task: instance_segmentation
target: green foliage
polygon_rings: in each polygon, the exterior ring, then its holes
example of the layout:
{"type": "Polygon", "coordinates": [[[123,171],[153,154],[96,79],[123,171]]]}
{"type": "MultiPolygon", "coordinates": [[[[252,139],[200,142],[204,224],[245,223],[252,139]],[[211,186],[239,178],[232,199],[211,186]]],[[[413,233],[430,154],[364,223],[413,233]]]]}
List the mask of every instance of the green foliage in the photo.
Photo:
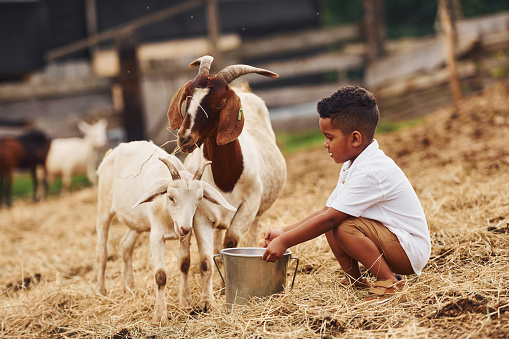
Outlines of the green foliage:
{"type": "Polygon", "coordinates": [[[386,0],[386,19],[387,35],[388,39],[396,39],[404,37],[419,36],[429,35],[434,33],[434,24],[437,12],[437,1],[393,0],[386,0]]]}
{"type": "Polygon", "coordinates": [[[509,1],[505,0],[461,0],[462,11],[465,18],[467,18],[484,15],[497,12],[509,10],[509,1]]]}
{"type": "Polygon", "coordinates": [[[322,0],[322,8],[320,11],[321,15],[320,16],[322,23],[325,26],[355,23],[360,21],[362,17],[362,10],[361,1],[355,0],[346,0],[341,1],[333,0],[322,0]]]}
{"type": "MultiPolygon", "coordinates": [[[[396,39],[404,37],[429,35],[435,32],[434,27],[437,11],[437,0],[385,0],[385,8],[387,35],[388,39],[396,39]]],[[[321,21],[324,26],[337,25],[352,23],[360,23],[362,20],[362,1],[350,0],[343,1],[333,0],[323,0],[320,12],[321,21]]],[[[509,10],[509,1],[493,0],[461,0],[460,3],[464,17],[467,18],[484,15],[497,12],[509,10]]]]}

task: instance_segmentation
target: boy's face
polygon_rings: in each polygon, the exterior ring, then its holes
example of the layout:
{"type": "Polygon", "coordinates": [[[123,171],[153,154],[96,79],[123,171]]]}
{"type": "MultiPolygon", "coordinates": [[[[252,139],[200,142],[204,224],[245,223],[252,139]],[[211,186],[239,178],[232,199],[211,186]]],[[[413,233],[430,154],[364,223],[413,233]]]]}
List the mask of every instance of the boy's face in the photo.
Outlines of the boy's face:
{"type": "Polygon", "coordinates": [[[337,163],[343,163],[349,160],[354,160],[358,155],[357,149],[355,146],[356,142],[354,132],[350,135],[346,135],[342,133],[339,129],[332,127],[331,123],[331,119],[327,118],[320,118],[319,123],[320,128],[325,138],[324,146],[328,151],[332,159],[337,163]]]}

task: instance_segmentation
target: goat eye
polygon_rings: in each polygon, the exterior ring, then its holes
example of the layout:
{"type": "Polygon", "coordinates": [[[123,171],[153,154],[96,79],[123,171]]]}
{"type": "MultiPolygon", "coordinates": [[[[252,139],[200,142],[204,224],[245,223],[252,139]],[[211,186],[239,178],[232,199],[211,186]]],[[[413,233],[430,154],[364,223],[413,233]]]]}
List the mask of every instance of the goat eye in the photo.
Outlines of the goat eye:
{"type": "Polygon", "coordinates": [[[172,197],[167,198],[173,203],[175,204],[175,199],[172,197]]]}
{"type": "Polygon", "coordinates": [[[220,102],[222,103],[218,103],[217,106],[218,108],[222,108],[224,105],[224,103],[220,102]]]}

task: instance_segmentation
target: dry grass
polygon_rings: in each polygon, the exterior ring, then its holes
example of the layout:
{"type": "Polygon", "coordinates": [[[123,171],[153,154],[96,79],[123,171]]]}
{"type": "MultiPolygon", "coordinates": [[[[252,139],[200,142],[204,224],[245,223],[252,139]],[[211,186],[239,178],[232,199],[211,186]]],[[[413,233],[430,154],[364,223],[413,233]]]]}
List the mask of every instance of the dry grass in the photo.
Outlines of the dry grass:
{"type": "MultiPolygon", "coordinates": [[[[381,147],[402,167],[417,191],[427,216],[432,239],[432,257],[421,276],[409,276],[408,288],[386,303],[374,304],[364,302],[366,292],[341,287],[338,282],[344,277],[322,237],[291,249],[302,263],[292,292],[260,301],[246,310],[226,312],[224,296],[219,292],[220,278],[216,273],[214,282],[218,304],[217,309],[205,314],[191,315],[179,309],[177,299],[178,279],[176,257],[178,242],[167,241],[167,263],[171,273],[167,286],[169,325],[162,327],[151,322],[154,299],[148,237],[141,236],[133,260],[137,288],[131,293],[123,293],[118,244],[126,228],[116,223],[111,228],[109,246],[110,257],[107,269],[108,297],[95,296],[93,267],[95,244],[96,191],[87,189],[62,198],[55,198],[36,204],[17,201],[12,209],[0,209],[0,323],[0,338],[55,338],[59,337],[88,338],[201,338],[205,337],[232,338],[396,337],[401,338],[509,338],[509,113],[509,86],[497,85],[480,97],[465,100],[458,112],[443,110],[431,115],[421,126],[378,137],[381,147]]],[[[289,172],[286,190],[262,220],[263,230],[284,226],[323,206],[337,179],[339,169],[326,155],[324,150],[318,149],[295,154],[287,158],[289,172]]],[[[198,301],[200,278],[198,268],[193,264],[191,274],[194,301],[198,301]]]]}

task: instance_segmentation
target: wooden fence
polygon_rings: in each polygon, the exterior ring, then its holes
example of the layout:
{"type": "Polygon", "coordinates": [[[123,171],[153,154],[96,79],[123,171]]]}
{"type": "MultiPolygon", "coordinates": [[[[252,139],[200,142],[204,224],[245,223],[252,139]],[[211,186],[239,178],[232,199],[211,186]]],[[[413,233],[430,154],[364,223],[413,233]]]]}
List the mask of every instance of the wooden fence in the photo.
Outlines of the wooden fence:
{"type": "MultiPolygon", "coordinates": [[[[317,128],[315,105],[320,98],[333,92],[341,85],[356,84],[364,86],[376,94],[383,118],[397,120],[427,113],[451,102],[444,59],[443,46],[440,36],[387,42],[388,56],[369,65],[365,61],[365,48],[358,25],[348,25],[265,36],[256,40],[243,41],[237,36],[222,36],[218,42],[224,64],[245,63],[271,70],[279,74],[281,79],[271,79],[254,75],[247,75],[235,81],[248,81],[256,94],[262,97],[269,106],[274,129],[317,128]]],[[[104,115],[109,118],[111,135],[121,140],[121,121],[114,77],[100,78],[92,74],[92,65],[51,65],[43,75],[36,75],[27,83],[0,87],[0,120],[15,117],[30,119],[56,136],[78,133],[75,127],[69,128],[77,119],[104,115]]],[[[167,127],[166,112],[171,98],[178,88],[196,75],[197,70],[188,68],[189,63],[207,51],[207,39],[200,38],[192,40],[167,42],[150,46],[138,46],[138,56],[142,73],[141,84],[147,136],[159,145],[173,138],[167,127]],[[165,48],[172,53],[162,53],[165,48]],[[150,53],[150,48],[158,53],[150,53]]],[[[475,93],[494,81],[509,78],[509,12],[458,22],[458,71],[464,93],[475,93]]],[[[106,62],[115,62],[114,52],[112,58],[102,58],[106,70],[115,68],[106,62]]],[[[212,71],[220,71],[213,63],[212,71]]]]}

